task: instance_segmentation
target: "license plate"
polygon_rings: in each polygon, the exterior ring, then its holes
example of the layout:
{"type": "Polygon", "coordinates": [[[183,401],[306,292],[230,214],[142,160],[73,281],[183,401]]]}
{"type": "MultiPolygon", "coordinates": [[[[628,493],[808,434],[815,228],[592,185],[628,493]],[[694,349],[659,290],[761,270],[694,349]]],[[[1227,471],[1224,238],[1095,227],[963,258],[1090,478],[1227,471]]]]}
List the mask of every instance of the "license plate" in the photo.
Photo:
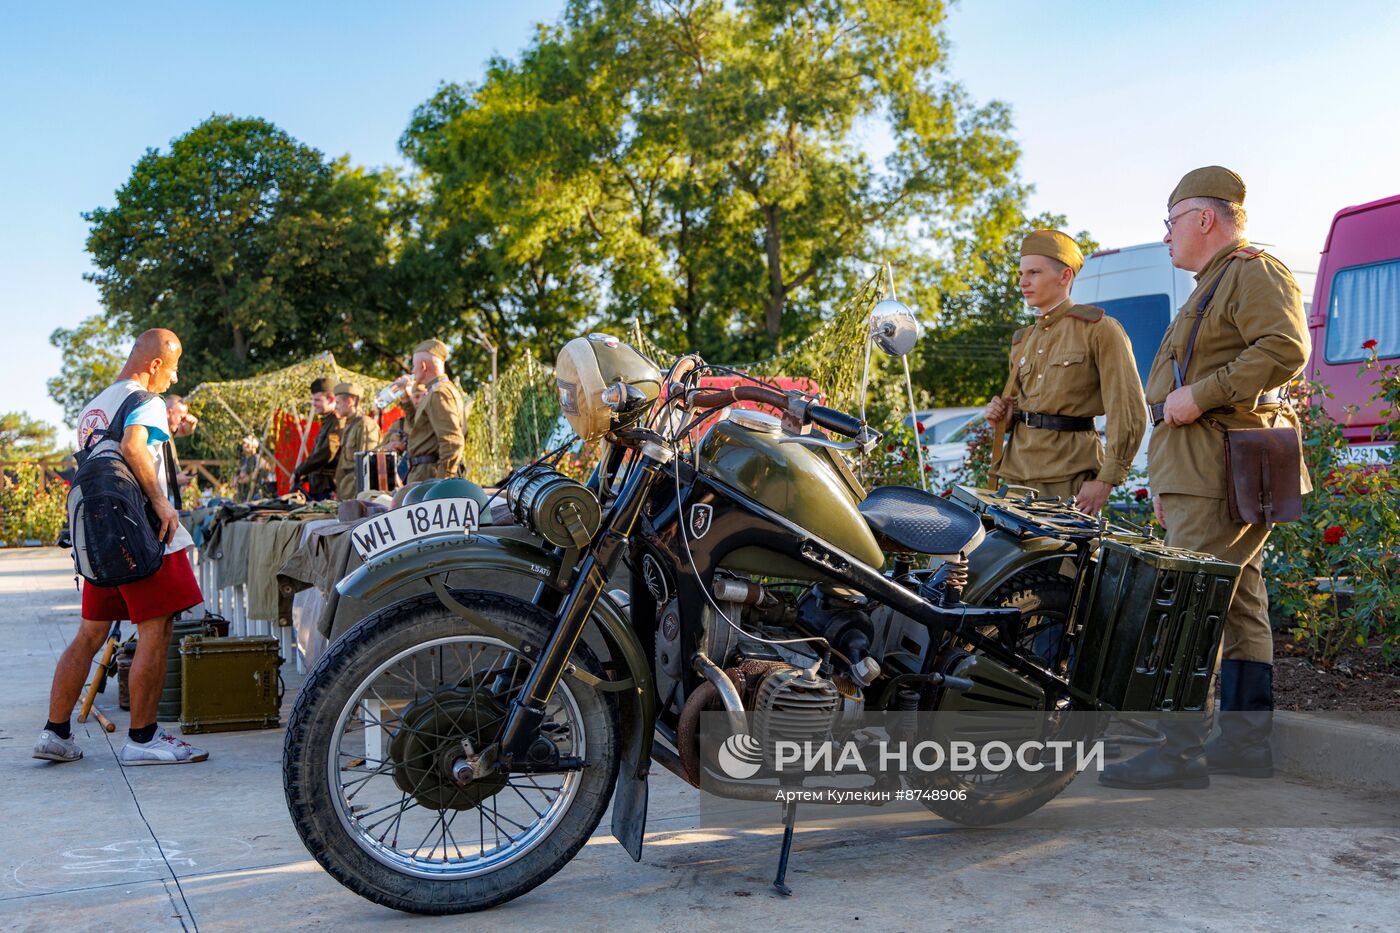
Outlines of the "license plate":
{"type": "Polygon", "coordinates": [[[362,559],[367,561],[389,549],[410,541],[431,537],[474,533],[479,527],[479,507],[476,500],[467,498],[446,498],[400,507],[359,523],[350,530],[353,546],[362,559]]]}

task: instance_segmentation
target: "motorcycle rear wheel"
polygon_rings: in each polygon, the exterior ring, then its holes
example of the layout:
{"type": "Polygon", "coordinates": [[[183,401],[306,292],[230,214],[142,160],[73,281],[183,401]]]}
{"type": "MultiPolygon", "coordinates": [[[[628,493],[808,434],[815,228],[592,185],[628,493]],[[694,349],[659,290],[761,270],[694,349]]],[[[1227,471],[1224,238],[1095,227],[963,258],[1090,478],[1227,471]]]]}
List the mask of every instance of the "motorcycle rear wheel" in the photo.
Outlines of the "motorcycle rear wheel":
{"type": "MultiPolygon", "coordinates": [[[[309,852],[341,885],[378,904],[410,913],[441,915],[482,910],[516,898],[550,878],[586,844],[609,803],[618,769],[618,716],[612,699],[573,676],[564,676],[547,706],[544,730],[563,755],[587,759],[581,770],[549,774],[494,774],[460,787],[447,777],[444,762],[459,756],[463,737],[479,750],[497,737],[510,701],[533,662],[499,640],[476,631],[429,594],[392,605],[366,618],[337,640],[306,681],[290,716],[284,747],[284,787],[293,824],[309,852]]],[[[455,598],[534,648],[529,655],[537,657],[555,622],[552,616],[528,602],[493,592],[458,591],[455,598]]],[[[569,659],[578,668],[602,676],[596,656],[580,642],[569,659]]]]}
{"type": "MultiPolygon", "coordinates": [[[[1079,775],[1076,768],[1019,775],[1011,771],[977,777],[942,774],[933,782],[936,789],[961,793],[964,799],[923,799],[923,806],[943,818],[967,826],[990,826],[1016,820],[1039,809],[1064,790],[1079,775]]],[[[1038,655],[1037,647],[1058,643],[1073,603],[1074,580],[1048,570],[1028,569],[1014,575],[993,591],[984,605],[1021,608],[1024,624],[1021,647],[1038,655]]],[[[1066,714],[1054,738],[1072,741],[1087,737],[1076,734],[1087,722],[1083,713],[1066,714]]],[[[1046,698],[1046,711],[1052,714],[1063,705],[1058,697],[1051,696],[1046,698]]],[[[1062,668],[1059,659],[1042,657],[1043,661],[1062,668]]]]}

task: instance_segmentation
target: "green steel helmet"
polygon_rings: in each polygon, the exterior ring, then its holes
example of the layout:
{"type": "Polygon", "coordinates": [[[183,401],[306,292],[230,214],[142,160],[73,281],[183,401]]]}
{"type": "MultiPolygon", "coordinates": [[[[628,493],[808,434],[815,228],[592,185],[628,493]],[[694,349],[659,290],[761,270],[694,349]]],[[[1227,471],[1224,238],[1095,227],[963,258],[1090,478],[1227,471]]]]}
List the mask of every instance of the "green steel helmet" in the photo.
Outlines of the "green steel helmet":
{"type": "Polygon", "coordinates": [[[484,510],[488,501],[488,497],[482,487],[475,483],[462,478],[449,478],[437,482],[419,501],[424,502],[437,499],[458,498],[474,499],[480,508],[484,510]]]}
{"type": "Polygon", "coordinates": [[[408,487],[408,491],[403,498],[401,504],[406,505],[411,505],[423,500],[433,487],[443,481],[436,479],[430,479],[419,482],[408,487]]]}
{"type": "Polygon", "coordinates": [[[613,336],[596,333],[573,339],[561,349],[556,362],[556,379],[562,411],[575,432],[586,441],[600,437],[618,428],[630,426],[642,418],[661,393],[662,375],[656,366],[630,346],[613,336]]]}

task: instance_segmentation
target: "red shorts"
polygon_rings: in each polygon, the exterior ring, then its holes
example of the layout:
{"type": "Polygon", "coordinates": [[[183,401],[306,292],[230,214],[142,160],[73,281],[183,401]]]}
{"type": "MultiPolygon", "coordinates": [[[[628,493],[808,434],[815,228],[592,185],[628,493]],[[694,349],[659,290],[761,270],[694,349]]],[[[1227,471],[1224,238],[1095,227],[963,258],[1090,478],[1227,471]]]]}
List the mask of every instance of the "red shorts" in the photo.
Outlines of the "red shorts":
{"type": "Polygon", "coordinates": [[[137,622],[169,616],[201,603],[203,597],[186,554],[183,550],[164,557],[160,569],[153,575],[133,583],[112,587],[102,587],[83,580],[81,592],[81,618],[92,621],[108,621],[129,620],[137,622]]]}

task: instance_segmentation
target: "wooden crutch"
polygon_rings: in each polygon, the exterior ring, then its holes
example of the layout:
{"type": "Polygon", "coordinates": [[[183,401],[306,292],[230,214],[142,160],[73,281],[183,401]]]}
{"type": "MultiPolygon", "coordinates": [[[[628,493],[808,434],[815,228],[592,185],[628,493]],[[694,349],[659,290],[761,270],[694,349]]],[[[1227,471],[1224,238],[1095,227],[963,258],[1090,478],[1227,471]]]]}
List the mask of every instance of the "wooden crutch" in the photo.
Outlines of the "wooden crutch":
{"type": "Polygon", "coordinates": [[[113,668],[115,655],[120,643],[120,620],[113,623],[109,636],[82,702],[77,721],[85,724],[90,713],[95,713],[97,720],[107,733],[114,732],[116,727],[102,712],[94,707],[97,694],[103,691],[109,674],[113,668]]]}

